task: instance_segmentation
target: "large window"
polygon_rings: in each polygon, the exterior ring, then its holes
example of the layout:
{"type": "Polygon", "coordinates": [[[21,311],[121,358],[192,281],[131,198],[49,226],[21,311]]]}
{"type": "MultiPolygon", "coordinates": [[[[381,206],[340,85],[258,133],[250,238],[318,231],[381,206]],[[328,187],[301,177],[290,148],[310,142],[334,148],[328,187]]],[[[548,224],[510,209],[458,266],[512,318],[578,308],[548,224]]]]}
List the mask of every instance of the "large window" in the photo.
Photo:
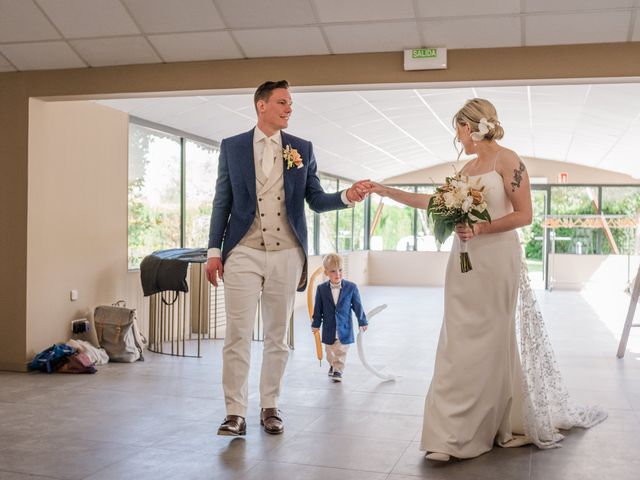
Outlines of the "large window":
{"type": "MultiPolygon", "coordinates": [[[[436,240],[433,231],[433,224],[429,221],[426,209],[416,209],[416,250],[421,251],[449,251],[451,248],[453,240],[452,236],[447,239],[442,245],[439,245],[436,240]]],[[[435,186],[428,185],[416,186],[416,192],[423,194],[433,194],[435,191],[435,186]]]]}
{"type": "MultiPolygon", "coordinates": [[[[217,172],[218,146],[206,140],[181,134],[163,127],[136,121],[130,124],[129,157],[129,268],[137,268],[142,258],[155,250],[180,247],[206,247],[217,172]]],[[[622,254],[635,255],[640,249],[640,235],[634,225],[640,212],[640,186],[562,185],[543,185],[533,190],[534,219],[532,225],[523,229],[527,260],[543,265],[545,249],[559,253],[590,254],[622,254]],[[545,234],[543,226],[547,214],[568,218],[607,215],[607,228],[588,228],[575,222],[569,227],[563,224],[545,234]]],[[[425,210],[408,207],[388,199],[373,195],[365,202],[360,202],[353,208],[317,214],[305,206],[308,234],[308,255],[361,250],[368,245],[371,250],[420,251],[450,250],[453,235],[442,245],[437,245],[425,210]]],[[[321,185],[328,194],[351,187],[351,181],[321,174],[321,185]]],[[[406,185],[397,187],[411,192],[433,193],[434,185],[406,185]]]]}
{"type": "MultiPolygon", "coordinates": [[[[319,254],[325,254],[335,252],[337,251],[337,211],[328,211],[320,214],[319,245],[319,254]]],[[[325,192],[329,193],[338,192],[337,179],[333,177],[321,176],[320,178],[322,186],[325,192]]]]}
{"type": "Polygon", "coordinates": [[[129,194],[128,223],[129,251],[129,268],[137,268],[143,257],[155,250],[180,246],[181,184],[181,149],[180,138],[160,131],[131,124],[129,131],[129,179],[128,190],[129,194]]]}
{"type": "MultiPolygon", "coordinates": [[[[374,195],[371,200],[372,235],[370,239],[370,250],[391,250],[406,251],[415,250],[415,220],[416,216],[415,209],[401,204],[388,198],[384,198],[374,195]]],[[[416,187],[397,187],[403,190],[414,192],[416,187]]]]}
{"type": "Polygon", "coordinates": [[[129,129],[128,238],[128,266],[133,269],[138,268],[143,257],[156,250],[183,247],[206,247],[211,209],[217,169],[217,147],[202,141],[194,141],[176,133],[170,133],[151,126],[131,123],[129,129]]]}
{"type": "Polygon", "coordinates": [[[211,146],[198,142],[186,140],[185,196],[185,230],[186,234],[184,246],[196,248],[207,246],[212,204],[217,176],[218,150],[211,146]]]}
{"type": "MultiPolygon", "coordinates": [[[[603,215],[622,216],[621,220],[636,220],[640,212],[640,187],[630,186],[628,187],[602,187],[602,211],[603,215]]],[[[637,227],[625,226],[620,225],[617,229],[612,221],[608,232],[604,232],[607,240],[603,245],[603,253],[614,253],[635,255],[639,251],[637,227]]]]}
{"type": "MultiPolygon", "coordinates": [[[[347,252],[353,250],[353,242],[354,234],[353,230],[354,222],[354,212],[352,208],[337,210],[337,252],[347,252]]],[[[338,180],[338,191],[344,190],[351,187],[352,183],[344,180],[338,180]]]]}
{"type": "MultiPolygon", "coordinates": [[[[559,187],[553,186],[551,190],[551,215],[594,215],[598,213],[597,201],[598,195],[597,188],[589,186],[563,186],[559,187]]],[[[599,253],[602,239],[600,230],[587,228],[565,228],[555,228],[553,242],[555,242],[554,248],[556,253],[599,253]]]]}
{"type": "Polygon", "coordinates": [[[368,236],[368,232],[365,232],[365,226],[366,202],[363,201],[356,204],[352,210],[353,214],[353,227],[352,250],[363,250],[365,247],[365,236],[368,236]]]}
{"type": "Polygon", "coordinates": [[[315,223],[315,213],[313,211],[305,201],[305,213],[307,229],[307,255],[316,255],[315,242],[315,230],[316,232],[315,223]]]}

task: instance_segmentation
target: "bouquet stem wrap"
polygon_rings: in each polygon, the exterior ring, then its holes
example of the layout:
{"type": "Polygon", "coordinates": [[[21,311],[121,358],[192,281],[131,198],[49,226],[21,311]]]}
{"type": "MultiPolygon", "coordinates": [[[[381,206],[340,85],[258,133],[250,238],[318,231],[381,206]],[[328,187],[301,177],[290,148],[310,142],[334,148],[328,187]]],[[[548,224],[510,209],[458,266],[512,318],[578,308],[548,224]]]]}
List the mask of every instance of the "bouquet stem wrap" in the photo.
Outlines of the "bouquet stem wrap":
{"type": "Polygon", "coordinates": [[[461,272],[466,273],[472,270],[472,266],[470,260],[468,252],[468,243],[464,240],[460,240],[460,258],[461,272]]]}

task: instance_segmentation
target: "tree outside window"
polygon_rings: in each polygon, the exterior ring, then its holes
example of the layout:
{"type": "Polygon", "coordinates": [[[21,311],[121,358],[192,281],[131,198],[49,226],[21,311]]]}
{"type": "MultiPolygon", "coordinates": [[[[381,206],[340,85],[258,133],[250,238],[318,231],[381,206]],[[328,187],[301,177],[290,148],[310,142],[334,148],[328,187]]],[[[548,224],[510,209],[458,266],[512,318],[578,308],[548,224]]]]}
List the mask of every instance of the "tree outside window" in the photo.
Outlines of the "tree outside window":
{"type": "Polygon", "coordinates": [[[185,247],[194,248],[206,248],[208,244],[208,236],[216,179],[217,181],[218,149],[208,145],[190,140],[186,140],[185,179],[185,247]]]}
{"type": "MultiPolygon", "coordinates": [[[[335,252],[337,251],[336,239],[337,217],[336,211],[328,211],[320,214],[320,237],[319,254],[325,254],[335,252]]],[[[322,187],[326,193],[331,193],[337,192],[337,179],[335,178],[322,176],[320,178],[322,187]]]]}
{"type": "MultiPolygon", "coordinates": [[[[385,250],[412,251],[415,249],[414,224],[415,209],[401,204],[388,198],[383,198],[376,195],[371,197],[371,215],[372,235],[370,239],[370,250],[385,250]]],[[[412,192],[415,191],[415,187],[397,187],[403,190],[412,192]]]]}
{"type": "Polygon", "coordinates": [[[138,268],[143,257],[156,250],[180,246],[180,177],[180,139],[176,136],[131,123],[129,130],[129,136],[128,231],[129,244],[128,259],[129,268],[138,268]]]}

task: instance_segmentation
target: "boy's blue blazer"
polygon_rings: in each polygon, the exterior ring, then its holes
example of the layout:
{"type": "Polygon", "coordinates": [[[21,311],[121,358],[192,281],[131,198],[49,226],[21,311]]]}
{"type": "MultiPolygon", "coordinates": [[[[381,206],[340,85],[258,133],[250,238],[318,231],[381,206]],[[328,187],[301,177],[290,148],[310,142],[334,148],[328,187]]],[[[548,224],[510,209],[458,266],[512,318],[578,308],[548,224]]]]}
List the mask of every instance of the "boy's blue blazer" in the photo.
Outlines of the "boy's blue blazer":
{"type": "Polygon", "coordinates": [[[360,326],[367,326],[368,322],[364,313],[358,289],[355,283],[343,280],[337,304],[334,303],[329,280],[317,286],[313,317],[312,328],[319,328],[322,324],[322,343],[329,344],[335,343],[336,329],[341,343],[346,344],[354,343],[354,336],[351,313],[353,311],[360,326]]]}

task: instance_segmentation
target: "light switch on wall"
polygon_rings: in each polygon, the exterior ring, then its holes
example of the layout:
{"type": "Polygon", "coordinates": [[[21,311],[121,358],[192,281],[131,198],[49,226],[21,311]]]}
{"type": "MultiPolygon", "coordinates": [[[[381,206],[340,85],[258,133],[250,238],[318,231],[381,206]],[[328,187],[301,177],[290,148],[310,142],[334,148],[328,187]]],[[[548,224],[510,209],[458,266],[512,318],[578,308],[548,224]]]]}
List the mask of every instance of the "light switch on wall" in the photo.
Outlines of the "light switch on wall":
{"type": "Polygon", "coordinates": [[[78,300],[78,290],[74,290],[76,289],[70,291],[70,299],[71,301],[75,301],[78,300]]]}

